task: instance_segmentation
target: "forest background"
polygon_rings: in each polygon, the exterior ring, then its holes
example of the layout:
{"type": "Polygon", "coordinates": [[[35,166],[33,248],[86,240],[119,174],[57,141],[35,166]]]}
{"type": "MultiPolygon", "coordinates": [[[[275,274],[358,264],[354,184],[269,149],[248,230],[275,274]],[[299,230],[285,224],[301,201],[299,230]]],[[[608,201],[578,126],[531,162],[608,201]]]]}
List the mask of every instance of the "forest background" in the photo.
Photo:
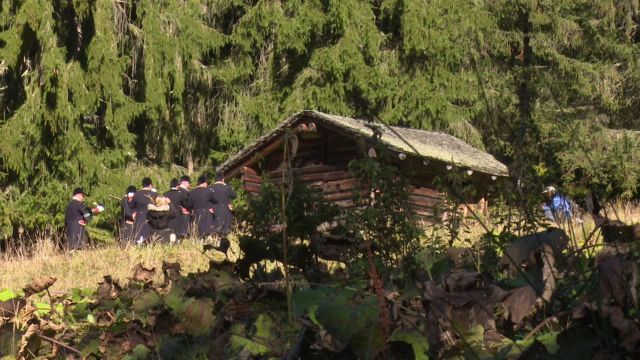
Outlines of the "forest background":
{"type": "MultiPolygon", "coordinates": [[[[590,188],[604,198],[637,199],[640,179],[640,46],[639,0],[310,0],[306,1],[258,0],[0,0],[0,239],[43,231],[57,232],[63,225],[63,209],[74,186],[85,186],[94,201],[106,202],[113,211],[126,186],[150,175],[161,189],[166,189],[169,177],[184,173],[209,172],[228,155],[297,111],[311,109],[415,128],[445,131],[489,152],[508,165],[519,192],[539,194],[543,184],[556,183],[576,198],[590,188]]],[[[106,229],[115,221],[117,210],[97,221],[106,229]]]]}

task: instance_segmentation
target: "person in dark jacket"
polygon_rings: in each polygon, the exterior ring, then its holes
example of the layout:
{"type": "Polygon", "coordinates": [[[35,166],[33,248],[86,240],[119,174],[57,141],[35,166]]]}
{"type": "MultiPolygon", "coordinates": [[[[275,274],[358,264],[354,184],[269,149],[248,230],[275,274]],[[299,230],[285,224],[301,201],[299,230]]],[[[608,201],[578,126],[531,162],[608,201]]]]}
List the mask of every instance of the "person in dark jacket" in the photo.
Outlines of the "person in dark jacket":
{"type": "Polygon", "coordinates": [[[232,207],[231,200],[237,196],[231,187],[225,183],[224,176],[222,173],[216,173],[215,177],[215,181],[212,187],[214,198],[214,214],[215,218],[214,225],[214,232],[223,238],[229,234],[233,220],[232,207]]]}
{"type": "Polygon", "coordinates": [[[197,236],[202,239],[205,238],[213,232],[213,218],[214,198],[213,191],[208,186],[208,182],[205,175],[203,175],[198,178],[198,183],[197,187],[190,191],[190,197],[192,204],[194,222],[194,226],[197,231],[197,236]]]}
{"type": "Polygon", "coordinates": [[[185,229],[184,227],[184,237],[189,236],[190,225],[192,217],[192,212],[193,206],[192,201],[190,195],[191,183],[190,176],[185,175],[180,178],[180,184],[178,189],[183,193],[183,200],[181,212],[181,216],[184,218],[185,229]]]}
{"type": "Polygon", "coordinates": [[[157,196],[154,200],[154,202],[149,204],[148,207],[147,219],[150,229],[150,234],[149,238],[162,243],[174,243],[176,238],[170,226],[171,221],[176,218],[177,213],[175,208],[170,205],[171,200],[167,197],[163,196],[157,196]]]}
{"type": "Polygon", "coordinates": [[[88,243],[88,239],[86,234],[85,227],[93,214],[101,211],[105,209],[100,206],[92,209],[87,208],[84,203],[85,194],[82,188],[74,189],[72,199],[67,206],[65,212],[65,222],[66,244],[67,250],[77,250],[86,247],[88,243]]]}
{"type": "Polygon", "coordinates": [[[139,244],[143,243],[150,236],[150,229],[147,223],[147,219],[148,205],[154,201],[156,194],[151,179],[146,176],[142,181],[143,188],[135,193],[131,203],[131,207],[134,213],[134,238],[136,243],[139,244]]]}
{"type": "MultiPolygon", "coordinates": [[[[184,238],[188,233],[188,228],[190,216],[190,208],[191,208],[188,189],[189,183],[189,178],[186,176],[186,185],[184,185],[185,181],[179,181],[176,179],[172,179],[170,183],[171,189],[163,194],[171,200],[170,206],[174,208],[176,212],[176,216],[171,220],[170,227],[177,238],[184,238]]],[[[185,179],[184,176],[181,180],[185,179]]]]}
{"type": "Polygon", "coordinates": [[[122,214],[121,223],[121,227],[120,238],[122,242],[127,243],[132,243],[134,236],[134,212],[131,206],[135,192],[137,191],[135,185],[131,185],[127,187],[126,192],[121,200],[120,205],[122,214]]]}

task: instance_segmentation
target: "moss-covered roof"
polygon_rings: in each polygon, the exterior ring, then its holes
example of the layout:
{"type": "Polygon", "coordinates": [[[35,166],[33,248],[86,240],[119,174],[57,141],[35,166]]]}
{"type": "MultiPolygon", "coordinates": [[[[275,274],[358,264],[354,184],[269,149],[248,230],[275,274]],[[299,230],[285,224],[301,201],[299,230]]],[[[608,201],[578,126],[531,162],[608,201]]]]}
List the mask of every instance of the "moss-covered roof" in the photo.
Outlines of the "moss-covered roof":
{"type": "Polygon", "coordinates": [[[218,167],[218,171],[226,172],[243,162],[284,134],[286,130],[304,119],[313,118],[316,123],[332,128],[352,136],[370,137],[374,134],[372,127],[377,127],[381,132],[381,141],[392,149],[423,158],[457,166],[492,175],[503,176],[508,176],[507,166],[497,160],[490,154],[475,148],[455,137],[444,133],[371,123],[358,119],[328,114],[316,111],[304,111],[295,114],[271,131],[229,158],[218,167]]]}

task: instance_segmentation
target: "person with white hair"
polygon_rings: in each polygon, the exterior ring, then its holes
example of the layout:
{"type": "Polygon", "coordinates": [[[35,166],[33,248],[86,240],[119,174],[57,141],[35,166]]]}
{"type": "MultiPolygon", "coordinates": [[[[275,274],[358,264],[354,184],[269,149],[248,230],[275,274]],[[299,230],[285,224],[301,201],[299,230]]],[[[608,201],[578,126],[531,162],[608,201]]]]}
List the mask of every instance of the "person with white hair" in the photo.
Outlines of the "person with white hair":
{"type": "Polygon", "coordinates": [[[120,206],[122,215],[120,225],[120,238],[123,243],[132,243],[134,239],[134,223],[135,221],[134,212],[131,206],[132,206],[133,197],[137,190],[134,185],[129,185],[126,190],[125,195],[121,199],[120,206]]]}
{"type": "Polygon", "coordinates": [[[571,220],[573,216],[572,206],[569,200],[564,196],[558,193],[554,186],[547,186],[542,193],[547,196],[547,201],[542,206],[546,218],[552,221],[561,222],[571,220]]]}

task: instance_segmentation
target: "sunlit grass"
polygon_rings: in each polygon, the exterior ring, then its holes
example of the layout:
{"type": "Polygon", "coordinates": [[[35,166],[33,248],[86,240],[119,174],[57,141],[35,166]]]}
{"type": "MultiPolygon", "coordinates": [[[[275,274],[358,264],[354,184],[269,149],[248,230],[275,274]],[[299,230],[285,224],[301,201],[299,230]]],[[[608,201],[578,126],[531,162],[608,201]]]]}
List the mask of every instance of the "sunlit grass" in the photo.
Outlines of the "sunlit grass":
{"type": "MultiPolygon", "coordinates": [[[[161,269],[163,261],[180,263],[184,274],[207,270],[211,260],[221,260],[225,257],[217,251],[203,253],[201,243],[189,239],[178,246],[156,245],[140,247],[122,247],[114,243],[90,249],[68,253],[58,249],[53,239],[46,237],[39,237],[29,244],[29,248],[19,248],[0,254],[0,288],[20,289],[35,279],[45,276],[52,276],[58,279],[51,290],[64,292],[74,288],[95,288],[104,275],[110,275],[124,283],[131,274],[133,267],[140,263],[146,267],[156,269],[156,281],[162,281],[162,273],[161,269]]],[[[468,248],[474,247],[486,232],[487,228],[494,234],[500,233],[506,224],[495,224],[489,219],[482,219],[482,223],[470,217],[464,223],[454,239],[440,226],[426,226],[422,246],[430,247],[436,237],[448,244],[450,239],[452,247],[468,248]]],[[[594,231],[595,225],[589,215],[581,214],[577,217],[582,220],[563,224],[551,223],[546,225],[562,228],[570,238],[569,253],[583,248],[585,256],[595,256],[602,243],[599,231],[594,231]]],[[[609,218],[622,221],[629,224],[640,222],[640,207],[637,203],[625,202],[617,202],[606,208],[604,212],[609,218]]],[[[230,259],[234,260],[239,254],[236,235],[231,237],[230,259]]],[[[327,267],[335,270],[346,265],[337,262],[327,261],[327,267]]],[[[275,265],[267,262],[266,267],[271,270],[275,265]]]]}
{"type": "MultiPolygon", "coordinates": [[[[225,255],[216,251],[210,251],[203,253],[202,246],[199,242],[188,240],[178,245],[153,245],[140,247],[130,246],[122,247],[114,243],[96,248],[70,252],[59,251],[51,238],[41,238],[34,242],[34,246],[29,252],[19,249],[0,255],[0,288],[19,289],[36,279],[45,276],[51,276],[58,279],[50,290],[64,292],[74,288],[87,288],[94,289],[98,282],[102,281],[104,275],[110,275],[124,284],[132,274],[132,270],[138,263],[148,268],[156,268],[155,281],[162,281],[162,261],[180,263],[183,274],[208,270],[210,260],[221,261],[225,255]]],[[[231,258],[237,256],[238,251],[236,242],[232,240],[232,248],[229,252],[231,258]]]]}

